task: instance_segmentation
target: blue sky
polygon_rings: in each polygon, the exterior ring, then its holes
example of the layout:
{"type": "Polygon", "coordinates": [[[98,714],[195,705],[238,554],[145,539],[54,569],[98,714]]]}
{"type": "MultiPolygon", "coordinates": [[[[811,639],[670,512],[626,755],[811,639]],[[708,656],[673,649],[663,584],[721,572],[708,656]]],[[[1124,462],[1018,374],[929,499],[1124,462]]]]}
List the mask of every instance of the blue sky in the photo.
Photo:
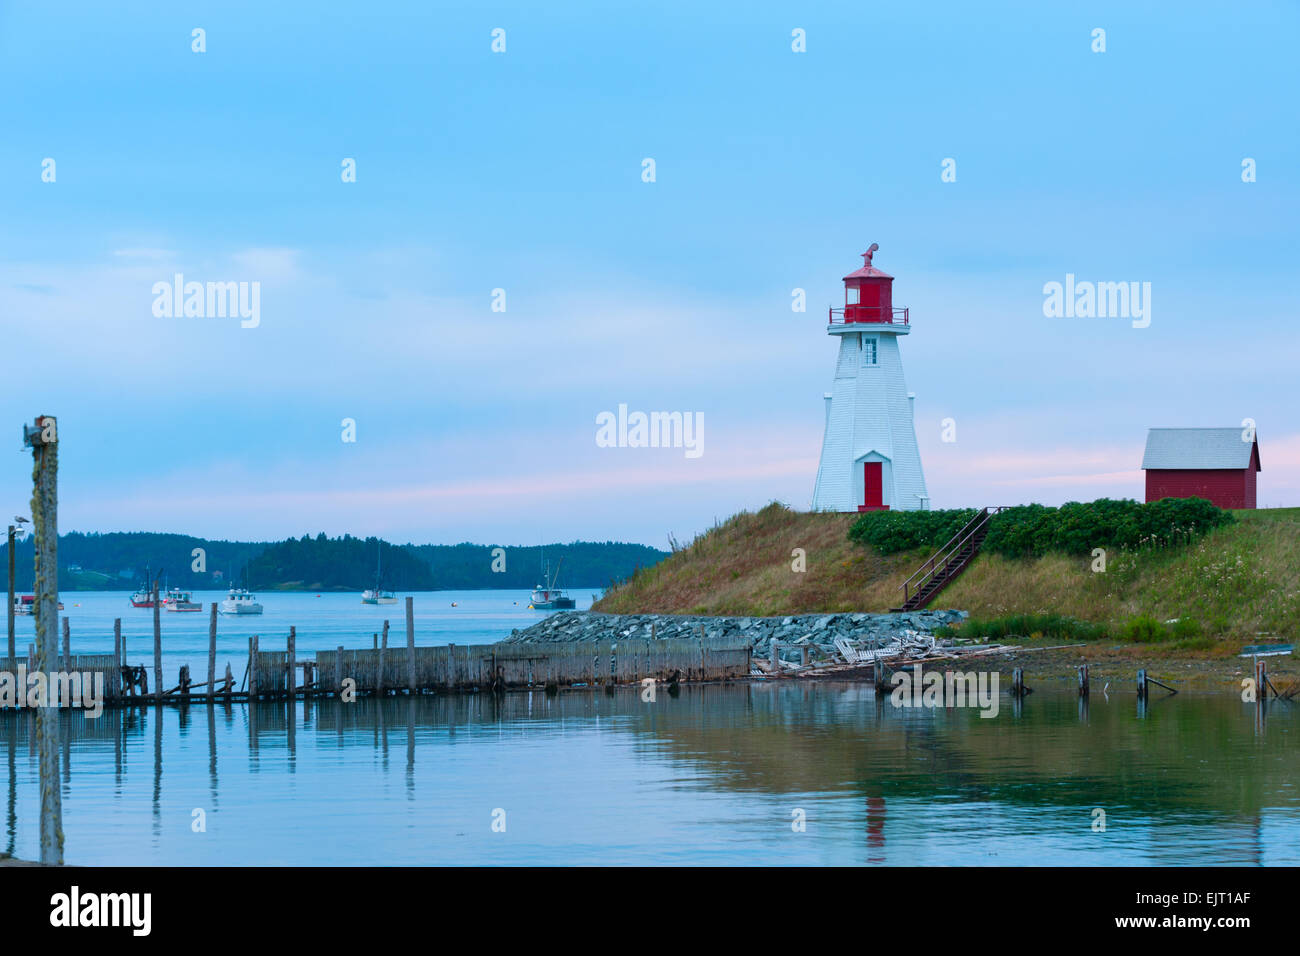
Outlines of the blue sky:
{"type": "MultiPolygon", "coordinates": [[[[1300,401],[1295,395],[1300,143],[1295,116],[1297,8],[1109,4],[722,4],[221,4],[0,4],[0,322],[10,357],[0,407],[18,452],[20,423],[44,412],[61,419],[61,527],[82,530],[167,530],[241,539],[343,531],[412,541],[667,540],[773,499],[809,505],[835,348],[822,318],[871,241],[915,327],[902,346],[930,494],[936,507],[1142,495],[1140,454],[1147,426],[1259,424],[1261,505],[1300,505],[1300,401]],[[1152,283],[1152,321],[1044,318],[1042,286],[1065,277],[1152,283]],[[151,286],[180,272],[189,280],[261,282],[260,322],[153,316],[151,286]],[[703,413],[705,451],[595,447],[595,416],[618,407],[703,413]],[[791,289],[807,289],[808,312],[791,312],[791,289]],[[946,417],[958,422],[955,444],[938,440],[946,417]],[[357,442],[341,441],[341,419],[357,421],[357,442]],[[492,29],[506,30],[506,53],[491,52],[492,29]],[[793,29],[806,30],[807,53],[791,52],[793,29]],[[1257,182],[1242,183],[1243,158],[1257,161],[1257,182]],[[345,157],[357,161],[356,183],[339,179],[345,157]],[[957,182],[940,181],[943,159],[956,160],[957,182]],[[206,53],[191,52],[193,28],[206,30],[206,53]],[[490,310],[494,288],[506,289],[506,312],[490,310]],[[56,182],[41,182],[44,158],[56,160],[56,182]],[[642,182],[643,158],[656,160],[656,182],[642,182]],[[1091,50],[1096,27],[1106,30],[1106,52],[1091,50]]],[[[30,464],[18,453],[0,473],[0,495],[17,515],[29,498],[30,464]]]]}

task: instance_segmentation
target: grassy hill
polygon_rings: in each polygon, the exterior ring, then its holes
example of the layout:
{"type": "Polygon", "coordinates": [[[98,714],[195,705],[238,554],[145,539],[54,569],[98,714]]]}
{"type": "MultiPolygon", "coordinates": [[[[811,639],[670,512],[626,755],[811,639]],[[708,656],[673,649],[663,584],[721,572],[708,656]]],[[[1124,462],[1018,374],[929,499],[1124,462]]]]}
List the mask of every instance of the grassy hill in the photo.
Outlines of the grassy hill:
{"type": "MultiPolygon", "coordinates": [[[[1035,558],[1009,559],[982,553],[932,606],[961,608],[982,619],[1018,614],[1058,613],[1118,629],[1138,614],[1160,620],[1193,617],[1208,636],[1253,641],[1259,634],[1290,640],[1300,631],[1300,508],[1237,512],[1238,520],[1184,546],[1131,552],[1110,550],[1104,574],[1091,571],[1092,559],[1053,554],[1035,558]]],[[[740,513],[654,566],[637,572],[626,584],[609,592],[595,608],[602,611],[759,615],[774,615],[799,612],[882,611],[898,603],[898,586],[931,553],[929,548],[882,556],[872,548],[851,544],[846,535],[857,515],[794,512],[775,502],[756,513],[740,513]],[[805,549],[808,569],[802,574],[791,570],[792,548],[805,549]]]]}
{"type": "Polygon", "coordinates": [[[847,532],[857,515],[795,512],[776,502],[755,513],[743,512],[704,533],[656,565],[638,570],[626,583],[610,590],[594,609],[617,613],[672,613],[752,615],[774,615],[799,612],[881,610],[897,602],[893,592],[917,562],[910,552],[883,557],[871,550],[858,547],[848,540],[847,532]],[[802,548],[806,556],[806,572],[792,571],[792,550],[802,548]]]}

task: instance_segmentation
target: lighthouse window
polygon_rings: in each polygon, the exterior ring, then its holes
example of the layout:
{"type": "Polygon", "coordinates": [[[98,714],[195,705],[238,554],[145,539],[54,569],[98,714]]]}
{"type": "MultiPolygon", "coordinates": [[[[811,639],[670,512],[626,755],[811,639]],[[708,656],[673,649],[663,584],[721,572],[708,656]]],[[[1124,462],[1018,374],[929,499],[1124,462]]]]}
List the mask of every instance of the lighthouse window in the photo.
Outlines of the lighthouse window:
{"type": "Polygon", "coordinates": [[[875,366],[877,363],[877,342],[876,338],[864,337],[860,340],[862,355],[862,366],[875,366]]]}
{"type": "Polygon", "coordinates": [[[856,287],[849,287],[846,291],[846,304],[853,305],[859,304],[860,300],[860,289],[856,287]]]}

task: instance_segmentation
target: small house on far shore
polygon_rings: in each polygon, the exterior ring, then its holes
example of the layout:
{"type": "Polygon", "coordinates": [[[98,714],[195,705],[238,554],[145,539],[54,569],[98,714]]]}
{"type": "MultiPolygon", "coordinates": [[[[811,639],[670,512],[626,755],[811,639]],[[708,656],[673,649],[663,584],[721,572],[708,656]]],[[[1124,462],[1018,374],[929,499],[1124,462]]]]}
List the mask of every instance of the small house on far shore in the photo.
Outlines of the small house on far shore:
{"type": "Polygon", "coordinates": [[[1149,428],[1142,467],[1145,471],[1146,493],[1145,500],[1149,503],[1166,497],[1179,498],[1200,497],[1223,509],[1256,509],[1256,473],[1261,469],[1257,438],[1252,428],[1229,427],[1225,428],[1149,428]]]}

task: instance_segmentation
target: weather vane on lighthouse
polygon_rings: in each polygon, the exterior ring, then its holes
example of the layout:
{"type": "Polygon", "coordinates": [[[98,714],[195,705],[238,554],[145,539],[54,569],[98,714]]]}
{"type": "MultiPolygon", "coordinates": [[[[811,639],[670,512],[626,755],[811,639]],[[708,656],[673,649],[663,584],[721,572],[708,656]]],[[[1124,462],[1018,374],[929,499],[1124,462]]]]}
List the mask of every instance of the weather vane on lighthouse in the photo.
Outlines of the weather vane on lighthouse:
{"type": "Polygon", "coordinates": [[[839,339],[839,350],[831,393],[825,393],[825,433],[812,504],[813,509],[843,512],[882,510],[925,510],[929,504],[914,427],[913,395],[906,390],[898,338],[911,332],[908,310],[892,307],[892,277],[871,264],[879,244],[873,243],[863,255],[863,267],[845,277],[845,306],[829,310],[827,333],[839,339]]]}

